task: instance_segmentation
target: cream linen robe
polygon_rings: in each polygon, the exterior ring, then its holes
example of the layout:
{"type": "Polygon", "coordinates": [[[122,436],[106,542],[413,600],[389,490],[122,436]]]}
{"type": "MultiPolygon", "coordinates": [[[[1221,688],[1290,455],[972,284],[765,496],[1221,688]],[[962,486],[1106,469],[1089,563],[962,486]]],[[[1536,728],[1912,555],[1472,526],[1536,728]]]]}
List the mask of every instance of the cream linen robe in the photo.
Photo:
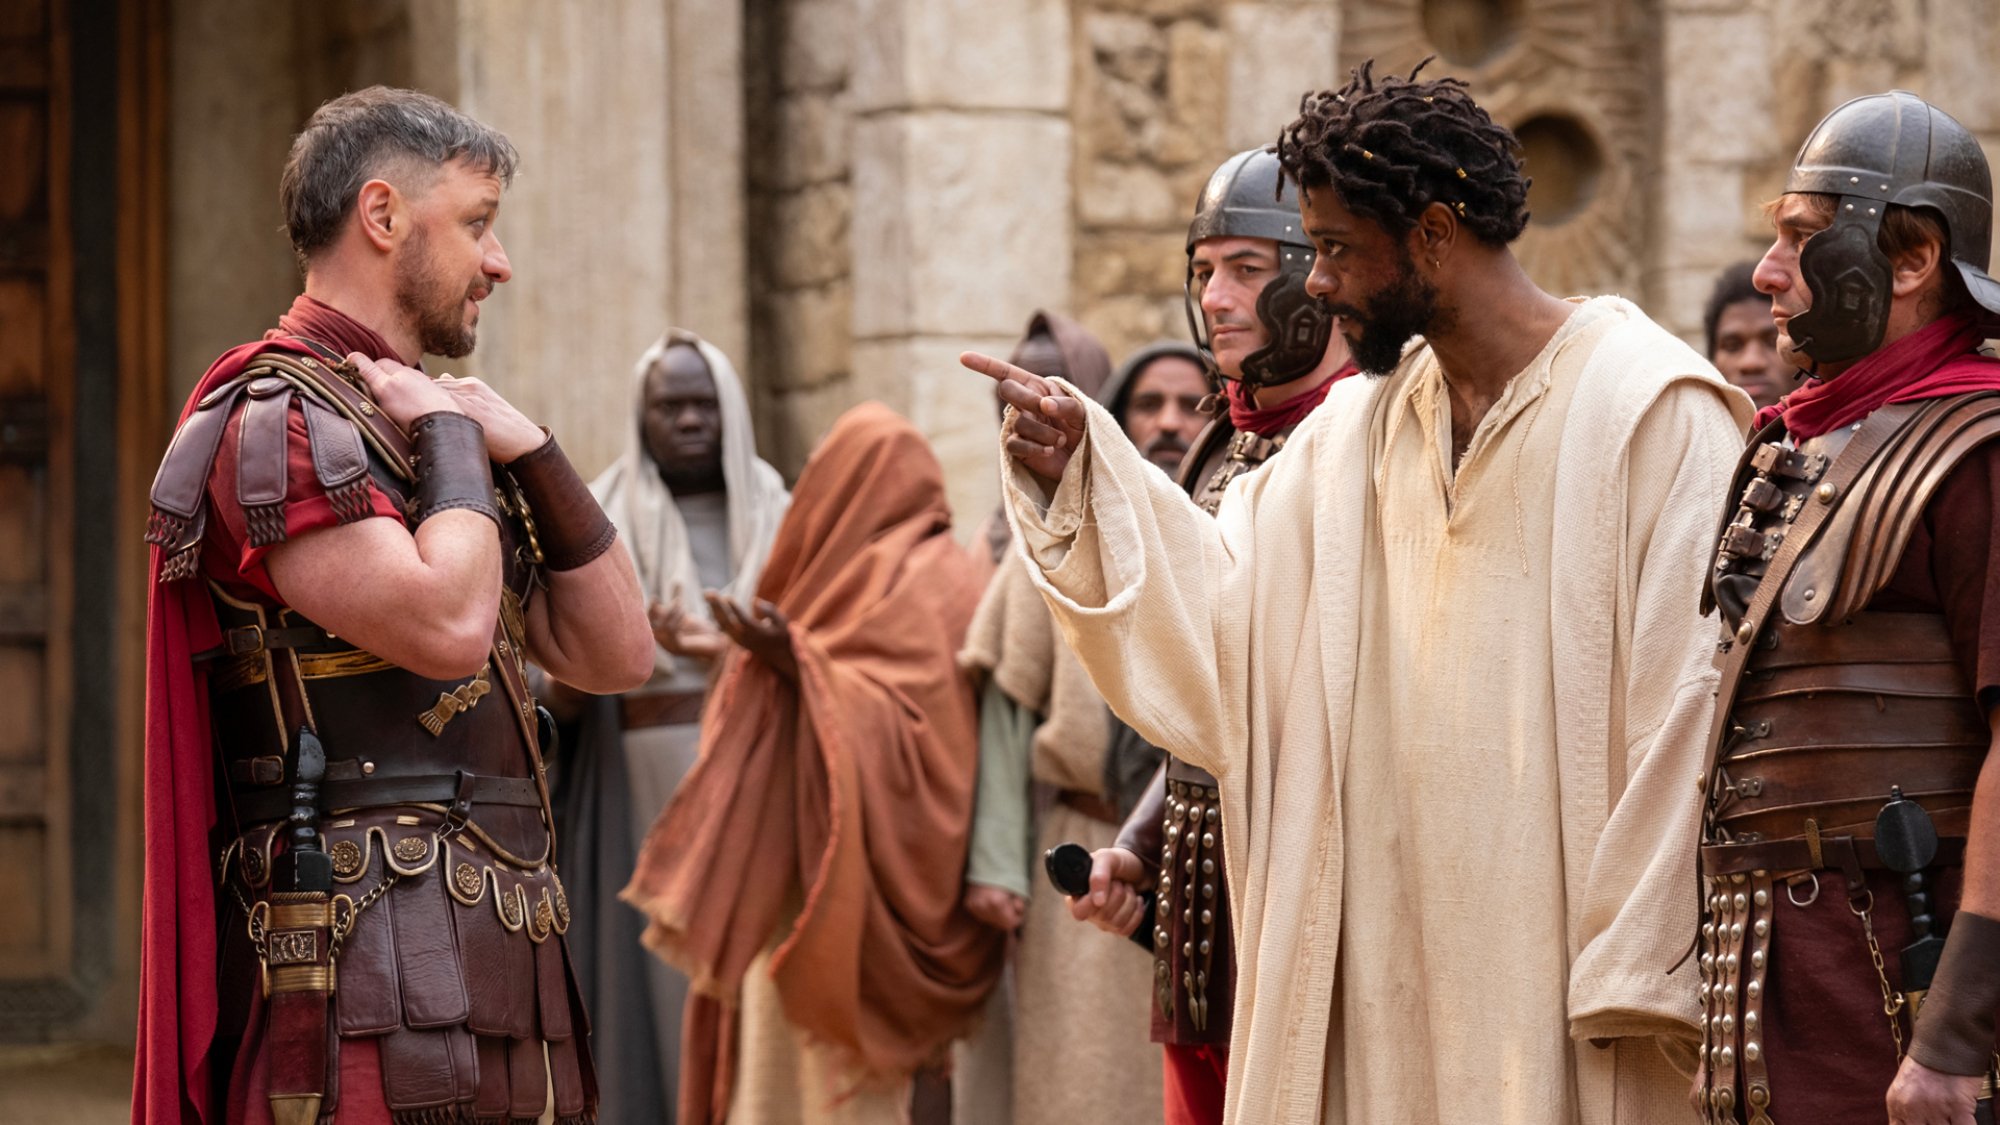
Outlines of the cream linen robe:
{"type": "Polygon", "coordinates": [[[1006,489],[1019,538],[1061,626],[1106,699],[1143,735],[1219,776],[1240,957],[1227,1119],[1239,1125],[1469,1122],[1537,1125],[1688,1121],[1684,1081],[1665,1065],[1662,1047],[1689,1058],[1698,1002],[1690,969],[1667,975],[1693,933],[1696,788],[1710,702],[1712,627],[1696,614],[1714,526],[1751,407],[1709,365],[1622,299],[1587,301],[1481,422],[1454,479],[1440,374],[1427,348],[1414,348],[1390,378],[1345,380],[1291,438],[1285,457],[1233,485],[1217,519],[1207,519],[1090,406],[1090,432],[1052,498],[1016,465],[1006,489]]]}

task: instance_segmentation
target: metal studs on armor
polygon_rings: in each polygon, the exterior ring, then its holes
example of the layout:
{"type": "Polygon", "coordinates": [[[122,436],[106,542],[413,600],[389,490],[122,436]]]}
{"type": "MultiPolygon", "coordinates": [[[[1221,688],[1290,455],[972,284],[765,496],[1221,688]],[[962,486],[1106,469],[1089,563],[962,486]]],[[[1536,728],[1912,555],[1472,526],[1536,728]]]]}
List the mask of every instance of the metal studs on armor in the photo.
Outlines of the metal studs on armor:
{"type": "Polygon", "coordinates": [[[362,851],[358,844],[351,840],[341,840],[332,845],[329,851],[333,873],[338,876],[345,877],[357,874],[362,868],[363,856],[362,851]]]}
{"type": "Polygon", "coordinates": [[[1213,848],[1214,844],[1214,838],[1212,833],[1204,832],[1201,838],[1201,845],[1204,849],[1213,848]]]}
{"type": "Polygon", "coordinates": [[[1743,911],[1747,908],[1748,902],[1747,896],[1740,892],[1734,895],[1733,903],[1735,911],[1743,911]]]}
{"type": "Polygon", "coordinates": [[[428,839],[417,836],[406,836],[397,841],[393,848],[393,853],[396,858],[407,863],[423,860],[429,853],[430,847],[428,839]]]}
{"type": "Polygon", "coordinates": [[[1765,955],[1762,950],[1752,952],[1751,959],[1751,963],[1754,969],[1761,971],[1765,963],[1765,955]]]}
{"type": "Polygon", "coordinates": [[[1743,1051],[1744,1057],[1747,1062],[1757,1062],[1761,1056],[1761,1049],[1758,1041],[1752,1040],[1745,1043],[1743,1051]]]}
{"type": "Polygon", "coordinates": [[[1213,911],[1205,909],[1201,913],[1201,920],[1203,925],[1213,925],[1213,911]]]}
{"type": "MultiPolygon", "coordinates": [[[[1754,904],[1760,907],[1768,905],[1769,901],[1769,895],[1767,891],[1760,889],[1754,893],[1753,898],[1754,904]]],[[[1761,936],[1762,931],[1759,931],[1761,936]]]]}
{"type": "Polygon", "coordinates": [[[1751,1001],[1755,1001],[1759,999],[1761,995],[1761,982],[1754,979],[1747,983],[1745,991],[1746,995],[1751,1001]]]}
{"type": "Polygon", "coordinates": [[[1757,919],[1753,926],[1754,935],[1760,938],[1767,936],[1769,929],[1769,921],[1766,919],[1757,919]]]}

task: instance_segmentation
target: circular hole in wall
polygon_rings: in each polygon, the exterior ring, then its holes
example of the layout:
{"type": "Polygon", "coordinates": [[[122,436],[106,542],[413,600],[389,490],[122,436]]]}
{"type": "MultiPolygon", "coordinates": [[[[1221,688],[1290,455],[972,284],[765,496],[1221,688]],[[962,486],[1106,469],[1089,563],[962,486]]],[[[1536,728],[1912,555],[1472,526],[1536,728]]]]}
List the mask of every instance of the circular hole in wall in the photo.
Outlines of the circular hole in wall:
{"type": "Polygon", "coordinates": [[[1500,53],[1514,41],[1524,17],[1525,0],[1422,0],[1420,13],[1423,29],[1429,42],[1445,60],[1457,65],[1476,65],[1488,61],[1500,53]]]}
{"type": "Polygon", "coordinates": [[[1584,210],[1595,196],[1604,165],[1604,153],[1588,129],[1574,117],[1562,114],[1535,114],[1513,129],[1521,145],[1526,174],[1532,178],[1528,201],[1533,223],[1552,224],[1564,222],[1584,210]]]}

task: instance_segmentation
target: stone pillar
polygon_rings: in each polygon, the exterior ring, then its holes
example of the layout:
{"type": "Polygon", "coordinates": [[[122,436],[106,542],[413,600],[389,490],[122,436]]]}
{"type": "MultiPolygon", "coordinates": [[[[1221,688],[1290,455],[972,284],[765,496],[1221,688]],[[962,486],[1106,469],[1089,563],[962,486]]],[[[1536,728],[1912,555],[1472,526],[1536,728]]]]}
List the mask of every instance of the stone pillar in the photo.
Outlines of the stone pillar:
{"type": "Polygon", "coordinates": [[[1070,298],[1071,256],[1069,81],[1069,14],[1066,0],[855,0],[855,58],[848,86],[853,124],[852,240],[852,399],[876,398],[907,414],[930,437],[943,463],[960,534],[965,535],[997,502],[996,412],[990,384],[957,366],[956,354],[966,348],[1006,352],[1035,308],[1066,309],[1070,298]]]}
{"type": "Polygon", "coordinates": [[[170,25],[168,80],[169,113],[167,219],[169,225],[166,306],[169,401],[175,413],[202,373],[222,351],[262,334],[286,308],[300,283],[277,198],[278,179],[293,134],[302,122],[297,111],[298,83],[293,71],[294,8],[245,0],[201,0],[176,6],[170,25]]]}
{"type": "Polygon", "coordinates": [[[1782,184],[1782,168],[1804,133],[1782,140],[1774,112],[1775,88],[1768,10],[1712,0],[1673,0],[1662,15],[1665,37],[1662,55],[1662,121],[1654,246],[1647,287],[1658,303],[1647,311],[1700,349],[1702,311],[1717,274],[1731,263],[1760,253],[1769,231],[1759,205],[1774,196],[1782,184]]]}
{"type": "Polygon", "coordinates": [[[635,420],[631,368],[638,355],[672,323],[695,330],[740,356],[746,337],[742,204],[741,8],[734,0],[613,0],[585,5],[549,5],[526,0],[413,0],[412,55],[426,83],[469,113],[509,134],[522,155],[521,169],[503,204],[496,228],[517,276],[487,301],[477,353],[453,369],[487,378],[523,410],[554,429],[586,475],[603,468],[622,451],[635,420]]]}

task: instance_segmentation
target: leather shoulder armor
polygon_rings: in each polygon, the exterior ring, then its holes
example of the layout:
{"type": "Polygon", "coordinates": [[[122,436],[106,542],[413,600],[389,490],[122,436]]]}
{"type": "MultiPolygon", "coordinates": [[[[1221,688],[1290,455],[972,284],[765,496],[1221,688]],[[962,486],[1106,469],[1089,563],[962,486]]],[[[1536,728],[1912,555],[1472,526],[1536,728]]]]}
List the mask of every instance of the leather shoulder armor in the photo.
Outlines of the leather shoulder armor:
{"type": "Polygon", "coordinates": [[[274,351],[256,354],[238,375],[206,394],[176,431],[154,480],[146,540],[165,549],[161,580],[185,579],[197,573],[206,517],[205,497],[224,435],[232,418],[240,414],[235,502],[244,509],[252,545],[260,546],[283,541],[289,476],[289,413],[295,401],[303,412],[315,476],[342,524],[368,517],[371,450],[391,482],[409,480],[408,439],[374,407],[367,394],[315,358],[274,351]]]}
{"type": "Polygon", "coordinates": [[[1799,561],[1782,594],[1780,607],[1786,619],[1801,624],[1822,620],[1840,621],[1860,611],[1890,580],[1932,495],[1962,460],[1980,446],[2000,436],[2000,392],[1978,392],[1927,401],[1887,443],[1849,490],[1825,531],[1799,561]]]}

